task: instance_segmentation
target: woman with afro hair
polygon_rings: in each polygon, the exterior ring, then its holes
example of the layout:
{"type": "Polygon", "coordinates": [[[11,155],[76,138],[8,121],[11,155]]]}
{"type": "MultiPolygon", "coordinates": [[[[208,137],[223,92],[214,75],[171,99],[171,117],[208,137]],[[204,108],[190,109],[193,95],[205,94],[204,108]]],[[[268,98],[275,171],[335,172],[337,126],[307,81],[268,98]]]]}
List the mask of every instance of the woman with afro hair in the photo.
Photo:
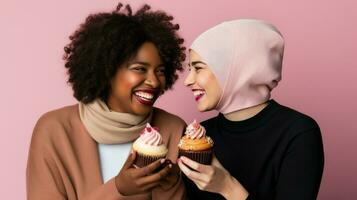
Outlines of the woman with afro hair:
{"type": "Polygon", "coordinates": [[[183,41],[177,34],[179,26],[172,22],[173,17],[162,11],[151,11],[149,6],[145,5],[133,13],[131,7],[127,4],[123,10],[123,5],[119,3],[115,11],[91,14],[70,37],[70,42],[65,48],[65,66],[68,71],[68,80],[79,103],[46,113],[39,120],[35,126],[31,142],[27,166],[27,199],[83,199],[87,200],[164,199],[184,199],[185,191],[176,162],[177,154],[177,146],[185,125],[184,121],[178,117],[153,106],[158,97],[171,88],[177,78],[177,72],[182,70],[182,63],[185,59],[183,41]],[[158,160],[142,168],[133,167],[133,163],[136,157],[136,152],[131,149],[132,144],[148,123],[158,128],[162,136],[163,143],[168,147],[167,159],[158,160]]]}

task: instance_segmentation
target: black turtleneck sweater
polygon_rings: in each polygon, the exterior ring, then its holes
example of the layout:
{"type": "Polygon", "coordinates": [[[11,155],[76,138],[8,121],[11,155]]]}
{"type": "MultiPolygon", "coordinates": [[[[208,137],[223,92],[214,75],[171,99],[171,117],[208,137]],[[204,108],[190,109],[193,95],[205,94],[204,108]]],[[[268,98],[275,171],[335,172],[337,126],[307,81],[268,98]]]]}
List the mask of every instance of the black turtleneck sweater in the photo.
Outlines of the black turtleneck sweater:
{"type": "MultiPolygon", "coordinates": [[[[201,123],[206,129],[207,133],[214,141],[214,152],[216,157],[224,167],[234,178],[240,182],[249,193],[248,199],[252,199],[267,200],[271,199],[280,200],[305,200],[316,199],[318,193],[322,175],[324,163],[324,157],[321,133],[318,124],[311,118],[303,114],[279,104],[275,100],[270,100],[268,105],[263,110],[253,117],[243,121],[229,121],[222,114],[201,123]]],[[[191,200],[214,200],[225,199],[220,195],[199,190],[193,182],[184,177],[188,195],[191,200]]]]}

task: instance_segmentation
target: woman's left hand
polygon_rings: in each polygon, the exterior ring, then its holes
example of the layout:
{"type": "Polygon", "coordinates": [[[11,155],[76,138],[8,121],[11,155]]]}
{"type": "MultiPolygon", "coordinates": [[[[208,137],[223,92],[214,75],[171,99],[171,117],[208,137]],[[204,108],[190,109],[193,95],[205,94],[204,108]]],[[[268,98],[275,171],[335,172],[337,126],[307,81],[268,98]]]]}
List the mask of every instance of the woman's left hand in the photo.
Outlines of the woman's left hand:
{"type": "Polygon", "coordinates": [[[248,193],[238,181],[233,177],[229,173],[219,162],[214,155],[211,165],[204,165],[194,161],[186,157],[182,156],[178,159],[178,164],[182,172],[197,185],[197,187],[201,190],[217,193],[221,194],[223,196],[227,199],[246,199],[248,193]]]}

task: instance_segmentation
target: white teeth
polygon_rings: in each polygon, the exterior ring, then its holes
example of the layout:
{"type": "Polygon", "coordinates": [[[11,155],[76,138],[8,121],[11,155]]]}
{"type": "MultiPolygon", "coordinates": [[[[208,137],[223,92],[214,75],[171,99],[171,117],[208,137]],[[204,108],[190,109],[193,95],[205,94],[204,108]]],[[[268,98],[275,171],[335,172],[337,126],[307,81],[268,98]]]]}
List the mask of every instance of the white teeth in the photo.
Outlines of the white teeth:
{"type": "Polygon", "coordinates": [[[205,94],[205,92],[200,90],[195,90],[197,91],[193,91],[194,96],[199,96],[203,94],[205,94]]]}
{"type": "Polygon", "coordinates": [[[153,94],[140,91],[136,92],[135,91],[135,95],[140,96],[138,97],[144,98],[148,100],[152,100],[154,97],[154,95],[153,94]]]}

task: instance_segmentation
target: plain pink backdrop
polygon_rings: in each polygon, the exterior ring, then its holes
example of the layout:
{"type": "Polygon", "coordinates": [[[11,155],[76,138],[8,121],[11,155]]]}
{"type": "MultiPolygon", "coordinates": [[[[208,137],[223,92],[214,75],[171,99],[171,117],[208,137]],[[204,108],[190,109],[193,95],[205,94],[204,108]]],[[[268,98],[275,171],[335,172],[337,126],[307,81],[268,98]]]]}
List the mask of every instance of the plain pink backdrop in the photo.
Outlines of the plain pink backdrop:
{"type": "MultiPolygon", "coordinates": [[[[357,8],[357,1],[353,0],[328,1],[320,0],[311,1],[305,0],[294,1],[280,0],[251,0],[247,1],[227,0],[202,1],[194,0],[188,1],[148,0],[154,9],[162,9],[174,15],[175,21],[181,24],[181,33],[188,46],[198,34],[210,27],[225,20],[241,18],[258,18],[268,20],[277,26],[285,36],[286,44],[283,72],[283,80],[274,92],[273,97],[281,103],[305,113],[316,119],[322,130],[326,159],[324,175],[318,199],[357,199],[356,181],[357,175],[357,162],[356,158],[357,148],[357,116],[357,83],[355,79],[357,74],[357,8]]],[[[57,1],[51,0],[19,1],[1,0],[0,5],[0,89],[1,94],[0,103],[1,138],[0,143],[1,166],[0,175],[0,189],[1,199],[26,199],[25,173],[28,149],[33,127],[40,115],[50,110],[75,103],[71,90],[66,83],[66,76],[62,59],[64,45],[68,43],[68,37],[90,13],[113,10],[118,1],[100,0],[67,0],[57,1]]],[[[195,118],[202,120],[217,114],[213,112],[201,114],[196,111],[194,99],[190,91],[182,86],[183,74],[175,86],[174,92],[169,92],[160,99],[157,105],[182,117],[188,122],[195,118]]],[[[129,1],[133,5],[142,5],[143,1],[129,1]]]]}

